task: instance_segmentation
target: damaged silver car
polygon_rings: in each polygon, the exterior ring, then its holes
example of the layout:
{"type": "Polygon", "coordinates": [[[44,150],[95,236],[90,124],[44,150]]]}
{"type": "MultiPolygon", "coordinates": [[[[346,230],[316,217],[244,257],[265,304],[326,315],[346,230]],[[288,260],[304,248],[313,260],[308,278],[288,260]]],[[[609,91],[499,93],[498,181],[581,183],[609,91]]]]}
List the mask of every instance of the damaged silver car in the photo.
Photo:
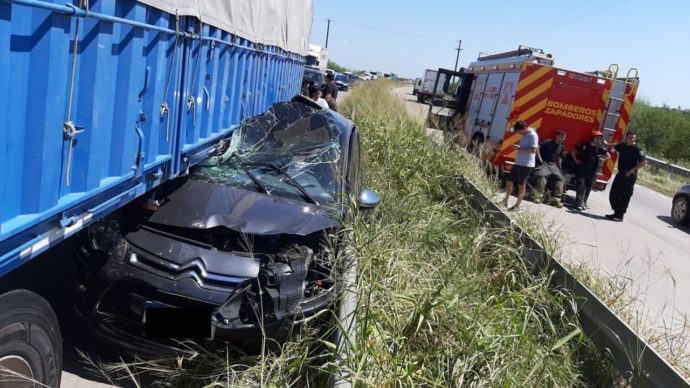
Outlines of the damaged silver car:
{"type": "Polygon", "coordinates": [[[309,100],[297,96],[293,101],[277,104],[264,114],[246,122],[233,132],[231,138],[219,143],[213,155],[192,168],[188,175],[163,185],[145,201],[126,207],[116,215],[94,225],[82,236],[83,242],[77,255],[79,266],[77,311],[101,333],[127,347],[142,351],[156,352],[170,344],[147,337],[147,315],[160,309],[208,309],[212,338],[239,343],[256,343],[265,336],[282,342],[306,322],[333,307],[339,269],[335,262],[343,242],[340,232],[354,202],[361,207],[374,207],[379,199],[373,192],[360,190],[359,177],[360,150],[358,134],[352,123],[333,111],[321,109],[309,100]]]}

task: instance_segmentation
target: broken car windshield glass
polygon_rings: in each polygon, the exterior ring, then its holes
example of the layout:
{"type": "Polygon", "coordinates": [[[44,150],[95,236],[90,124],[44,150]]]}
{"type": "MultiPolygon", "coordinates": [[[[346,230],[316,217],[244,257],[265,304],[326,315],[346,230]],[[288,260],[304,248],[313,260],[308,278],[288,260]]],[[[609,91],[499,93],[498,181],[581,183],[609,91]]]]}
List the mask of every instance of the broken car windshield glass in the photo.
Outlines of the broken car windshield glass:
{"type": "Polygon", "coordinates": [[[304,201],[311,203],[331,205],[337,202],[341,185],[341,155],[340,138],[341,132],[332,116],[301,102],[289,102],[274,105],[270,110],[255,119],[248,120],[233,132],[228,149],[222,155],[211,157],[200,163],[192,178],[304,201]]]}

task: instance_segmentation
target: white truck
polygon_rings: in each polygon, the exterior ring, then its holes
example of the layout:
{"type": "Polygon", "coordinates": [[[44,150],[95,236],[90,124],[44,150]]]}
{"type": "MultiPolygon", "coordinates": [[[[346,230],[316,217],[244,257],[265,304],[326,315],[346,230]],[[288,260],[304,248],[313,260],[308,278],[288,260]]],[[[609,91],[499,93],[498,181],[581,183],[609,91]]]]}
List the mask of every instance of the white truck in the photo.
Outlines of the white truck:
{"type": "Polygon", "coordinates": [[[442,73],[439,74],[437,70],[430,69],[426,69],[420,86],[417,92],[417,101],[424,103],[428,99],[434,97],[441,98],[445,95],[444,86],[446,79],[446,74],[442,73]]]}
{"type": "Polygon", "coordinates": [[[328,64],[329,55],[328,54],[328,49],[314,44],[309,44],[308,52],[305,59],[306,65],[320,69],[321,72],[326,72],[328,64]]]}
{"type": "Polygon", "coordinates": [[[412,94],[416,96],[421,88],[422,84],[422,79],[420,78],[416,78],[414,82],[413,88],[413,92],[412,94]]]}

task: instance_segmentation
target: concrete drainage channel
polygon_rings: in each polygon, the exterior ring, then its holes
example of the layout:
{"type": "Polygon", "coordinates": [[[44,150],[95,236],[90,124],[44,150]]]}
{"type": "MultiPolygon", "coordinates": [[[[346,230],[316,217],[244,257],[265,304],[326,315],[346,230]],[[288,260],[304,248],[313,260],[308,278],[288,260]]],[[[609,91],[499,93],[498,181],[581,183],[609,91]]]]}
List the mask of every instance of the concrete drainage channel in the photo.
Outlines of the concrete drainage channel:
{"type": "Polygon", "coordinates": [[[505,225],[511,225],[519,234],[523,247],[523,257],[534,269],[553,271],[552,287],[569,293],[573,296],[577,305],[578,318],[585,333],[600,351],[610,354],[614,365],[632,386],[641,387],[690,387],[683,377],[584,285],[577,280],[564,266],[548,254],[541,245],[516,224],[489,198],[472,183],[464,177],[457,177],[458,183],[464,192],[469,195],[475,207],[483,211],[490,222],[505,225]]]}

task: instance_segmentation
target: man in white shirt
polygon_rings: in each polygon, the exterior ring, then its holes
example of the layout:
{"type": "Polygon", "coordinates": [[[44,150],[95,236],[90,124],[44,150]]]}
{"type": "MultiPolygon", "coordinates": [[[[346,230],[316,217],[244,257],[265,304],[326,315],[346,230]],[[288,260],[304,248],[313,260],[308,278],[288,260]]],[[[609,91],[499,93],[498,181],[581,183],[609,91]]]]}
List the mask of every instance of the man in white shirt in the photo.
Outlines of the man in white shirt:
{"type": "Polygon", "coordinates": [[[511,146],[518,149],[514,164],[506,180],[505,188],[506,192],[503,204],[506,208],[508,205],[508,201],[512,192],[514,184],[517,184],[518,190],[517,202],[508,210],[518,210],[524,197],[526,190],[526,182],[530,174],[536,163],[536,154],[539,142],[538,136],[535,129],[529,127],[525,121],[518,121],[514,127],[514,131],[522,136],[518,143],[511,146]]]}
{"type": "Polygon", "coordinates": [[[327,104],[326,100],[320,97],[321,91],[316,85],[310,85],[308,89],[309,97],[311,99],[314,101],[324,109],[329,109],[328,102],[327,104]]]}

